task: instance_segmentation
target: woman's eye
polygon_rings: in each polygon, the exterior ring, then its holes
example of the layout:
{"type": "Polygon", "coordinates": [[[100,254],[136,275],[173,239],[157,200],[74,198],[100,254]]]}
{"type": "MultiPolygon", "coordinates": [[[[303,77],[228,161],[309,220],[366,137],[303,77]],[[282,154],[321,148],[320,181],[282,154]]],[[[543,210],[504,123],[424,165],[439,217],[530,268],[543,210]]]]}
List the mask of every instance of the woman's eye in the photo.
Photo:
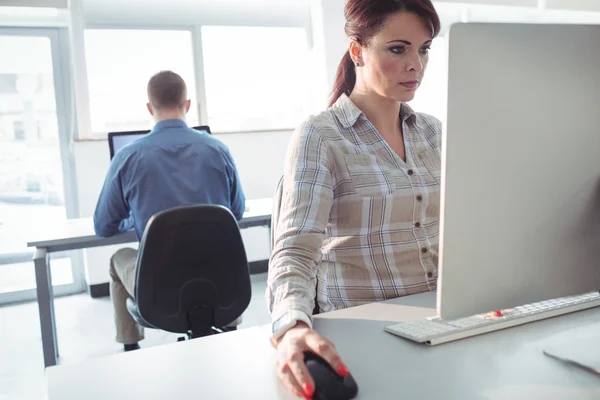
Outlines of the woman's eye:
{"type": "Polygon", "coordinates": [[[430,48],[431,47],[425,47],[420,49],[421,53],[426,54],[429,52],[430,48]]]}
{"type": "Polygon", "coordinates": [[[396,54],[400,54],[404,52],[405,50],[405,48],[401,46],[398,46],[390,48],[390,51],[396,54]]]}

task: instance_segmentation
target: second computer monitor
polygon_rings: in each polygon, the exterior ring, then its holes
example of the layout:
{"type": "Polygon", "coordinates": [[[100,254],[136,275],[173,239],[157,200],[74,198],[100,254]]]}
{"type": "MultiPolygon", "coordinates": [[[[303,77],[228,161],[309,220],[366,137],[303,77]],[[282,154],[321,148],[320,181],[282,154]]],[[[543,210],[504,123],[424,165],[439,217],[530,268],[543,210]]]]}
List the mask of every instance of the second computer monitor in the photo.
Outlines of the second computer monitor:
{"type": "MultiPolygon", "coordinates": [[[[140,138],[145,136],[151,130],[140,130],[138,131],[129,131],[113,132],[109,132],[108,138],[110,157],[112,159],[118,150],[140,138]]],[[[194,126],[193,129],[211,134],[209,126],[194,126]]]]}
{"type": "Polygon", "coordinates": [[[600,78],[600,26],[505,24],[458,24],[451,28],[449,38],[449,66],[448,113],[443,135],[440,261],[438,312],[443,319],[451,319],[600,289],[600,78]]]}

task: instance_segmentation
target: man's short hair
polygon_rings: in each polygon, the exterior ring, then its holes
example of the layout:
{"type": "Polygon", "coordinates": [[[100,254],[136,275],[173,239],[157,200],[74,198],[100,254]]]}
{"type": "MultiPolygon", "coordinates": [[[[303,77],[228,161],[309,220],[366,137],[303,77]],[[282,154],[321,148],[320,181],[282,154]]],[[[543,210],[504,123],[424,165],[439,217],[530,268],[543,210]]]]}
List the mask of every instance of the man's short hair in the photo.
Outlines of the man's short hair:
{"type": "Polygon", "coordinates": [[[155,109],[162,110],[180,109],[184,107],[187,100],[187,88],[185,83],[181,76],[171,71],[161,71],[154,75],[149,81],[147,87],[148,98],[150,103],[155,109]]]}

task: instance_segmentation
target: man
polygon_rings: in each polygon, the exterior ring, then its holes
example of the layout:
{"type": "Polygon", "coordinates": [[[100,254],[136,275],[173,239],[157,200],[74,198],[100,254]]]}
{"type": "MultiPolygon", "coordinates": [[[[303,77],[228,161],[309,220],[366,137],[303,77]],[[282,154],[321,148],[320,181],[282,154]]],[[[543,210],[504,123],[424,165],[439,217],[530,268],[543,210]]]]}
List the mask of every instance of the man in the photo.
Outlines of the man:
{"type": "MultiPolygon", "coordinates": [[[[245,199],[233,159],[228,149],[224,144],[207,133],[199,132],[187,126],[185,119],[191,103],[187,96],[186,84],[180,76],[170,71],[162,71],[152,77],[147,85],[148,100],[147,107],[156,124],[150,133],[118,151],[111,162],[94,214],[95,234],[105,238],[133,228],[140,241],[149,218],[158,212],[178,206],[196,204],[218,204],[229,208],[238,220],[242,218],[245,207],[245,199]]],[[[124,345],[125,351],[139,349],[138,342],[144,338],[143,328],[137,325],[126,309],[126,299],[134,294],[136,256],[136,249],[125,248],[116,252],[110,260],[110,291],[115,313],[116,340],[124,345]]]]}

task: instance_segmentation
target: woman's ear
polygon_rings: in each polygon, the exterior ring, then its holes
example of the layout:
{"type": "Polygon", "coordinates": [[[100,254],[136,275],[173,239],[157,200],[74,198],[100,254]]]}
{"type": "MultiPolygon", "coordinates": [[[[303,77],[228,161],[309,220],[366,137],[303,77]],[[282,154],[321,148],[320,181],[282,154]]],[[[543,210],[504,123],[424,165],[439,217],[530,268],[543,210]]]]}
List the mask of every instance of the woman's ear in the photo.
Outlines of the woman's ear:
{"type": "Polygon", "coordinates": [[[349,54],[356,66],[360,66],[365,64],[364,63],[362,57],[362,47],[357,41],[353,40],[352,40],[349,45],[349,54]]]}

